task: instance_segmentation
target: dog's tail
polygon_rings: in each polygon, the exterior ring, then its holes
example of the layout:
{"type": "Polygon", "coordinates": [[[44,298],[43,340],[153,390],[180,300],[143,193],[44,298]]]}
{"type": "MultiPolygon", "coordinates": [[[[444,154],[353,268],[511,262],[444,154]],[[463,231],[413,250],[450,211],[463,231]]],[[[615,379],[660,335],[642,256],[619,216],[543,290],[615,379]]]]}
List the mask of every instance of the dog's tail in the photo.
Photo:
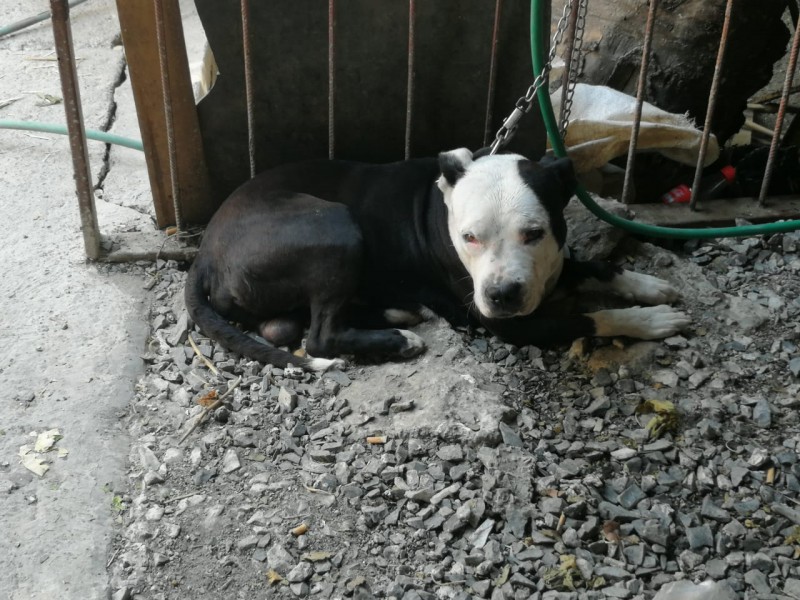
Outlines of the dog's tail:
{"type": "Polygon", "coordinates": [[[205,282],[206,272],[197,259],[192,265],[187,275],[185,289],[186,306],[190,317],[202,332],[231,351],[261,363],[283,368],[289,364],[309,370],[318,371],[325,371],[330,368],[343,366],[343,361],[336,359],[311,358],[299,357],[270,345],[261,343],[242,332],[216,312],[209,301],[205,282]]]}

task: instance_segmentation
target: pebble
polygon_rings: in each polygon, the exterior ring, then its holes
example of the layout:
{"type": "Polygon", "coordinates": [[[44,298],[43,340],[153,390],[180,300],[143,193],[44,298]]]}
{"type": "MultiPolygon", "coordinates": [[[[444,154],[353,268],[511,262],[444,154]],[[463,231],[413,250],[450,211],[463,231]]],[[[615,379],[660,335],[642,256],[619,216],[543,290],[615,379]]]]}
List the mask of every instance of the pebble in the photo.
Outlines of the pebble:
{"type": "Polygon", "coordinates": [[[463,460],[463,448],[459,445],[447,445],[442,447],[437,451],[437,456],[442,460],[450,462],[459,462],[463,460]]]}
{"type": "Polygon", "coordinates": [[[284,387],[281,387],[278,396],[278,403],[282,412],[288,413],[294,411],[297,406],[298,399],[297,394],[288,390],[284,387]]]}
{"type": "Polygon", "coordinates": [[[800,357],[796,357],[789,360],[788,367],[791,373],[795,378],[800,377],[800,357]]]}
{"type": "Polygon", "coordinates": [[[703,516],[719,522],[726,523],[730,521],[731,517],[728,511],[716,506],[709,495],[704,497],[700,513],[703,516]]]}
{"type": "Polygon", "coordinates": [[[760,399],[754,406],[752,416],[754,423],[759,427],[765,429],[770,427],[772,420],[771,410],[768,402],[764,399],[760,399]]]}
{"type": "Polygon", "coordinates": [[[646,495],[638,485],[633,484],[627,487],[619,496],[617,501],[622,506],[627,509],[635,508],[638,503],[646,497],[646,495]]]}
{"type": "Polygon", "coordinates": [[[313,566],[307,562],[301,562],[294,567],[289,572],[286,578],[290,583],[297,583],[306,581],[311,578],[314,572],[313,566]]]}
{"type": "Polygon", "coordinates": [[[522,448],[523,446],[522,439],[519,434],[508,425],[501,421],[499,424],[499,429],[504,445],[522,448]]]}
{"type": "Polygon", "coordinates": [[[223,459],[223,468],[222,466],[223,473],[228,474],[238,470],[242,467],[236,450],[232,448],[228,448],[225,452],[223,459]]]}
{"type": "Polygon", "coordinates": [[[281,574],[289,573],[288,572],[296,562],[290,553],[279,543],[276,543],[271,546],[267,552],[267,561],[270,568],[281,574]]]}
{"type": "Polygon", "coordinates": [[[696,527],[686,527],[686,535],[689,545],[692,550],[696,550],[705,547],[712,547],[714,543],[714,538],[713,533],[708,525],[704,525],[696,527]]]}
{"type": "Polygon", "coordinates": [[[611,452],[611,457],[619,461],[625,461],[632,458],[639,453],[634,449],[626,447],[624,447],[611,452]]]}

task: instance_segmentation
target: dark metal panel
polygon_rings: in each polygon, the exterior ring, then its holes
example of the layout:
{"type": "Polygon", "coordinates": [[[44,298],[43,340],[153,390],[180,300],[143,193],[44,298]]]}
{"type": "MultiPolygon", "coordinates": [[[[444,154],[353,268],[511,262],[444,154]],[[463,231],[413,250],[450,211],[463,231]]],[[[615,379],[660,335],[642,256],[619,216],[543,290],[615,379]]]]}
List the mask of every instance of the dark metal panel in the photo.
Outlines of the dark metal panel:
{"type": "MultiPolygon", "coordinates": [[[[259,171],[289,161],[327,157],[329,137],[328,2],[317,0],[250,1],[256,152],[259,171]]],[[[404,159],[408,74],[408,2],[384,0],[341,0],[335,3],[335,94],[333,100],[335,123],[335,157],[380,162],[404,159]]],[[[411,156],[428,156],[456,147],[480,148],[484,137],[495,3],[484,0],[440,0],[416,3],[414,99],[411,126],[411,156]]],[[[248,177],[247,125],[242,52],[240,2],[236,0],[195,0],[220,72],[213,90],[200,102],[199,112],[203,138],[215,198],[218,203],[248,177]]],[[[505,0],[500,18],[492,129],[496,129],[533,79],[528,39],[529,1],[505,0]]],[[[535,110],[527,117],[510,148],[537,157],[544,151],[544,132],[535,110]]]]}

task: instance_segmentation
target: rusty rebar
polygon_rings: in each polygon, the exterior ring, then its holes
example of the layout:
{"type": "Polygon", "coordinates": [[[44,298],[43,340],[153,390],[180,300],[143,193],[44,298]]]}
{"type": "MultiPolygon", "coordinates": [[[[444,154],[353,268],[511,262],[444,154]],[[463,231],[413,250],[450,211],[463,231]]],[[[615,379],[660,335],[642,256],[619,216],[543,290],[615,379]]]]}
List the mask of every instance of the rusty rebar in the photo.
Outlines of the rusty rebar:
{"type": "Polygon", "coordinates": [[[635,163],[635,158],[638,142],[644,99],[654,28],[655,18],[658,6],[659,0],[650,0],[650,4],[646,24],[644,41],[637,88],[636,102],[626,165],[622,196],[623,202],[628,204],[631,200],[633,175],[635,163]]]}
{"type": "Polygon", "coordinates": [[[485,122],[483,142],[485,148],[489,143],[489,139],[492,133],[492,127],[496,82],[497,55],[499,36],[500,19],[502,12],[502,0],[496,0],[491,46],[489,77],[486,106],[485,122]]]}
{"type": "Polygon", "coordinates": [[[183,226],[180,203],[180,192],[178,180],[174,122],[166,42],[166,30],[164,16],[163,0],[154,0],[157,41],[165,123],[167,138],[168,159],[170,182],[175,220],[175,226],[179,232],[183,231],[183,226]]]}
{"type": "Polygon", "coordinates": [[[242,37],[246,106],[248,138],[248,152],[250,168],[250,177],[254,178],[256,173],[255,150],[255,135],[254,102],[253,74],[251,54],[250,15],[249,0],[241,0],[242,37]]]}
{"type": "Polygon", "coordinates": [[[416,44],[415,35],[416,9],[416,0],[409,0],[408,11],[409,20],[408,31],[407,83],[405,135],[404,153],[405,159],[409,159],[411,152],[411,141],[414,98],[415,76],[415,48],[416,44]]]}
{"type": "Polygon", "coordinates": [[[329,159],[334,159],[335,125],[335,116],[334,112],[335,106],[334,99],[335,101],[335,0],[329,0],[328,7],[328,153],[329,159]]]}
{"type": "Polygon", "coordinates": [[[99,258],[101,237],[98,225],[82,110],[69,15],[69,8],[67,0],[50,0],[52,25],[56,50],[73,165],[85,251],[88,258],[93,259],[99,258]]]}
{"type": "Polygon", "coordinates": [[[690,209],[695,210],[700,191],[700,186],[708,145],[712,120],[714,113],[725,56],[732,10],[733,0],[727,0],[719,47],[710,90],[705,121],[702,133],[695,174],[691,192],[690,209]]]}
{"type": "Polygon", "coordinates": [[[766,165],[759,196],[759,205],[764,206],[766,202],[766,198],[774,167],[778,147],[780,143],[782,128],[797,62],[800,37],[797,26],[795,30],[787,66],[785,78],[770,147],[768,158],[766,165]]]}

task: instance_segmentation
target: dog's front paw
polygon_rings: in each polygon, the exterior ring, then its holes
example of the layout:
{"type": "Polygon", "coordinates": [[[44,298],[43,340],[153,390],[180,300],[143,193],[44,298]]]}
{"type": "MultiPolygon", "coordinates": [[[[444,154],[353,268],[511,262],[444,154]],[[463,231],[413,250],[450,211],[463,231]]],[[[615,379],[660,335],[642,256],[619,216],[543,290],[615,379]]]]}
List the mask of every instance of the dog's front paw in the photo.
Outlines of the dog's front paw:
{"type": "Polygon", "coordinates": [[[680,293],[670,282],[650,275],[628,271],[625,271],[614,279],[613,286],[617,293],[628,300],[653,305],[672,303],[680,298],[680,293]]]}
{"type": "Polygon", "coordinates": [[[405,345],[401,347],[398,353],[402,358],[410,358],[421,353],[426,349],[426,345],[423,339],[419,335],[407,330],[398,330],[397,331],[405,340],[405,345]]]}
{"type": "Polygon", "coordinates": [[[667,305],[661,305],[650,307],[637,307],[623,310],[632,310],[631,319],[628,325],[630,329],[628,336],[648,340],[659,339],[674,335],[689,325],[691,321],[686,314],[667,305]]]}
{"type": "Polygon", "coordinates": [[[690,324],[690,319],[686,314],[667,305],[648,307],[637,307],[599,311],[590,315],[595,324],[596,335],[605,336],[625,336],[648,340],[659,339],[673,335],[677,333],[690,324]]]}

